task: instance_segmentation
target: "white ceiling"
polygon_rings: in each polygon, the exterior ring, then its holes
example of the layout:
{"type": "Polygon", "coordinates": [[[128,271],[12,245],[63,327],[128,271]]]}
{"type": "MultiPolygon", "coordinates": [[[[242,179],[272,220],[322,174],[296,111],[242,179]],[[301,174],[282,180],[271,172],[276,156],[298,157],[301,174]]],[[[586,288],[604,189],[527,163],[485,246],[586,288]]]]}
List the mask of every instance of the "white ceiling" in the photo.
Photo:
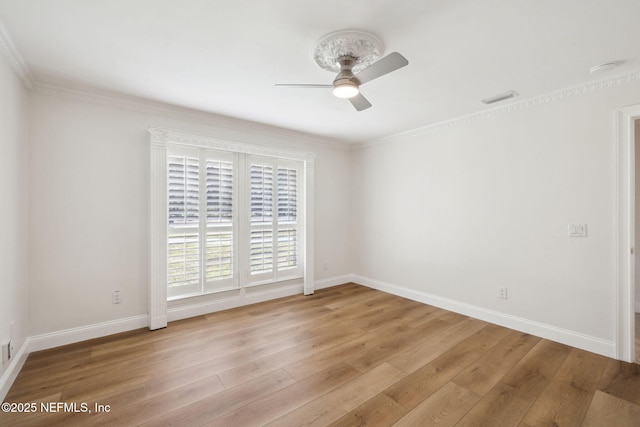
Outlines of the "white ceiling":
{"type": "Polygon", "coordinates": [[[37,84],[51,84],[89,90],[110,91],[354,142],[369,141],[486,109],[480,100],[512,89],[520,94],[519,100],[640,68],[640,0],[255,0],[0,0],[0,18],[37,84]],[[346,101],[332,97],[330,90],[275,88],[274,83],[331,83],[335,75],[319,68],[310,55],[315,42],[327,33],[344,29],[359,29],[378,35],[385,45],[387,53],[398,51],[410,61],[408,66],[362,86],[362,92],[374,106],[360,113],[346,101]],[[607,61],[619,61],[623,64],[608,74],[591,75],[588,68],[607,61]]]}

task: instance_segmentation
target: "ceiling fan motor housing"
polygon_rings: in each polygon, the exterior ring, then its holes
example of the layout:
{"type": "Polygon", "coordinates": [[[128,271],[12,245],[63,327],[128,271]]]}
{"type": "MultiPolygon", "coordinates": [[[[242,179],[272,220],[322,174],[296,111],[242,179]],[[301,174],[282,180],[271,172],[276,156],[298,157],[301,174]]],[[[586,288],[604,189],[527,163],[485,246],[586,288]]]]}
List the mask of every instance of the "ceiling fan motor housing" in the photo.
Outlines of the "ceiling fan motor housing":
{"type": "Polygon", "coordinates": [[[344,55],[339,58],[337,62],[341,69],[333,82],[334,87],[333,92],[334,95],[341,98],[351,98],[359,93],[359,82],[352,72],[352,68],[357,59],[349,55],[344,55]]]}
{"type": "Polygon", "coordinates": [[[353,66],[355,65],[357,60],[354,56],[346,55],[338,58],[337,63],[340,67],[340,71],[339,72],[334,80],[334,84],[347,80],[349,80],[357,84],[359,84],[352,70],[353,66]]]}

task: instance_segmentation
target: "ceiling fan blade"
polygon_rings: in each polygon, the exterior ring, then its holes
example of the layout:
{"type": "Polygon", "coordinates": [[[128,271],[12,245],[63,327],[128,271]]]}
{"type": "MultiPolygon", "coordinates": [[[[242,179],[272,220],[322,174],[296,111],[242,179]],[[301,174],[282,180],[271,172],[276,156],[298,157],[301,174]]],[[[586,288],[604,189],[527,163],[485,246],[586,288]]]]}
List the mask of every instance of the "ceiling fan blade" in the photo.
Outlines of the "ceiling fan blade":
{"type": "Polygon", "coordinates": [[[360,93],[358,93],[358,94],[348,99],[357,111],[362,111],[372,106],[372,104],[360,93]]]}
{"type": "Polygon", "coordinates": [[[400,54],[396,52],[392,52],[355,75],[355,78],[362,84],[382,76],[405,66],[408,65],[408,60],[400,54]]]}
{"type": "Polygon", "coordinates": [[[283,87],[302,88],[333,88],[333,85],[321,84],[275,84],[276,87],[283,87]]]}

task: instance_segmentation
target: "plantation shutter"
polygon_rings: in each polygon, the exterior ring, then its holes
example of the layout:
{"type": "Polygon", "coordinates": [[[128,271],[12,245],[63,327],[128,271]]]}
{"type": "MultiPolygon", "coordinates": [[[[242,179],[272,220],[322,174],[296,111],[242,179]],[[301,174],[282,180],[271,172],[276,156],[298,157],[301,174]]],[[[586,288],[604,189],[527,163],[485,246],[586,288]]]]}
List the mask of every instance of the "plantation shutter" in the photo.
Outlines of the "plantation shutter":
{"type": "Polygon", "coordinates": [[[300,165],[280,159],[249,156],[250,204],[251,208],[250,223],[250,282],[257,283],[300,276],[301,270],[299,263],[300,243],[298,238],[299,228],[298,216],[299,206],[298,194],[299,190],[300,165]]]}
{"type": "Polygon", "coordinates": [[[200,286],[200,245],[199,230],[200,208],[199,162],[197,150],[182,150],[182,152],[168,157],[168,171],[167,175],[168,193],[168,256],[167,262],[168,278],[168,296],[196,293],[200,286]]]}
{"type": "Polygon", "coordinates": [[[253,275],[264,273],[271,273],[273,269],[273,170],[272,165],[256,164],[250,164],[250,197],[251,215],[250,220],[251,224],[250,239],[250,273],[253,275]]]}
{"type": "Polygon", "coordinates": [[[201,149],[192,149],[181,147],[170,147],[168,161],[168,297],[172,298],[196,295],[234,287],[234,218],[233,211],[234,189],[233,154],[201,149]]]}
{"type": "Polygon", "coordinates": [[[277,267],[279,272],[297,267],[298,259],[297,228],[297,192],[298,174],[296,169],[279,167],[277,175],[278,212],[277,267]]]}
{"type": "Polygon", "coordinates": [[[218,153],[206,152],[206,229],[205,292],[209,292],[233,287],[234,254],[233,199],[233,156],[228,153],[218,153]]]}

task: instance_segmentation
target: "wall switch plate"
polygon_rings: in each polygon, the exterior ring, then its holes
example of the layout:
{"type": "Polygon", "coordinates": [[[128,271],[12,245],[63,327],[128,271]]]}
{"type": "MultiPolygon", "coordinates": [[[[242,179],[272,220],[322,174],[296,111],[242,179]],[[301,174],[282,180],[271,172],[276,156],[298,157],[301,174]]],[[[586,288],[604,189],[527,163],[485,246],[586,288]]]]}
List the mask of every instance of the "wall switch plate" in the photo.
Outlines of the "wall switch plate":
{"type": "Polygon", "coordinates": [[[122,302],[122,298],[121,293],[118,289],[117,291],[114,291],[112,295],[112,303],[115,304],[119,304],[122,302]]]}
{"type": "Polygon", "coordinates": [[[2,342],[2,363],[6,363],[7,362],[11,359],[12,355],[12,344],[10,340],[8,340],[2,342]]]}
{"type": "Polygon", "coordinates": [[[571,237],[587,237],[587,224],[570,224],[568,227],[568,236],[571,237]]]}

